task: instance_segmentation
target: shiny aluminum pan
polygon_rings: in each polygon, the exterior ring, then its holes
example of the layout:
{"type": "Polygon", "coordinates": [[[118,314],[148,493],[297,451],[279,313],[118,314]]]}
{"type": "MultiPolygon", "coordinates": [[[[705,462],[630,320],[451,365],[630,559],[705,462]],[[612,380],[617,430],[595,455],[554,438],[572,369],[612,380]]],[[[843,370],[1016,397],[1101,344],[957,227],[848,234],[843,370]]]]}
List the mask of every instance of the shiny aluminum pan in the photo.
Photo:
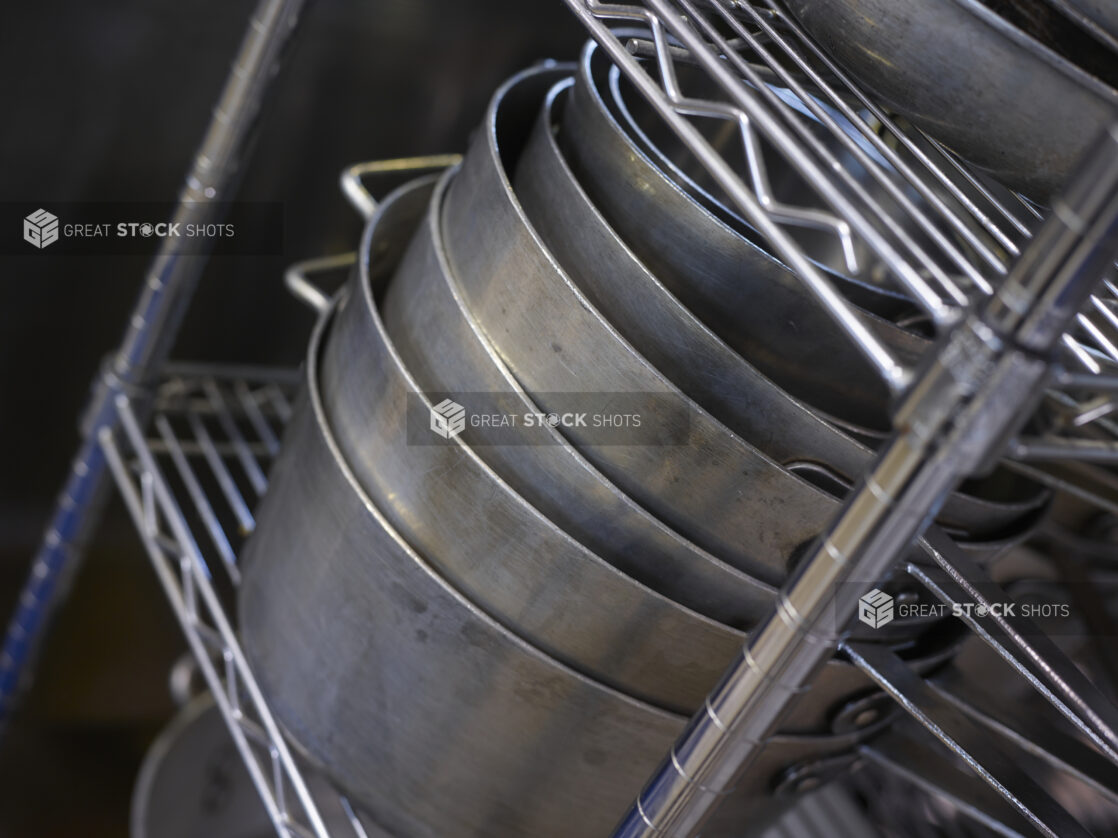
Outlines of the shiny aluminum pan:
{"type": "MultiPolygon", "coordinates": [[[[589,551],[527,502],[479,457],[460,435],[445,441],[431,433],[429,445],[409,439],[409,408],[427,419],[434,406],[406,368],[383,328],[375,297],[388,277],[373,264],[366,283],[357,271],[339,305],[325,344],[319,374],[326,419],[345,460],[358,481],[398,533],[457,590],[485,612],[546,653],[594,679],[660,707],[686,713],[696,710],[744,642],[744,636],[647,588],[589,551]]],[[[395,194],[401,213],[418,217],[432,189],[428,179],[395,194]]],[[[421,247],[411,247],[398,270],[404,274],[424,269],[421,247]]],[[[391,260],[379,259],[386,269],[391,260]]]]}
{"type": "MultiPolygon", "coordinates": [[[[521,445],[509,445],[511,430],[471,425],[459,437],[520,495],[578,541],[624,573],[682,605],[735,628],[746,629],[767,613],[775,599],[775,589],[721,562],[671,530],[618,489],[552,427],[532,432],[519,427],[521,445]],[[529,433],[546,434],[548,445],[530,438],[529,433]]],[[[437,188],[425,217],[410,246],[407,258],[388,286],[382,306],[385,327],[402,360],[424,392],[454,392],[472,412],[485,415],[540,414],[544,412],[519,385],[465,305],[460,288],[448,267],[439,225],[446,181],[437,188]]]]}
{"type": "MultiPolygon", "coordinates": [[[[529,220],[554,255],[582,291],[627,340],[678,387],[746,441],[786,467],[794,463],[812,462],[824,465],[849,485],[868,468],[874,452],[780,388],[733,350],[697,318],[655,277],[602,217],[568,166],[554,136],[554,127],[562,122],[562,108],[571,90],[569,79],[552,89],[517,167],[513,185],[529,220]]],[[[1047,494],[1038,488],[1014,502],[994,502],[960,493],[952,494],[942,511],[941,522],[981,536],[1026,528],[1045,501],[1047,494]]]]}
{"type": "Polygon", "coordinates": [[[574,80],[567,79],[551,90],[517,165],[513,185],[528,220],[571,279],[628,342],[687,395],[708,410],[711,414],[782,465],[807,459],[823,463],[851,483],[865,470],[870,452],[826,422],[767,378],[698,319],[643,263],[596,208],[571,171],[554,136],[574,80]]]}
{"type": "Polygon", "coordinates": [[[1090,75],[1012,25],[978,0],[790,0],[788,8],[831,56],[884,102],[966,159],[1004,183],[1044,203],[1065,183],[1072,169],[1113,118],[1118,107],[1118,91],[1090,75]]]}
{"type": "MultiPolygon", "coordinates": [[[[295,408],[252,535],[245,548],[240,610],[244,647],[274,712],[298,745],[391,833],[409,838],[559,838],[607,834],[685,724],[685,718],[652,707],[579,675],[516,637],[459,594],[409,546],[361,489],[327,428],[316,372],[324,320],[312,338],[305,388],[295,408]]],[[[703,835],[739,838],[762,826],[788,802],[772,799],[770,791],[786,766],[829,754],[848,753],[859,737],[849,736],[777,736],[703,835]]]]}
{"type": "MultiPolygon", "coordinates": [[[[698,160],[615,64],[609,64],[606,74],[593,76],[598,96],[619,125],[650,159],[708,210],[746,238],[765,248],[764,239],[729,201],[714,196],[724,194],[698,160]]],[[[848,275],[843,244],[833,232],[788,225],[786,232],[799,242],[805,254],[828,274],[839,291],[857,306],[894,323],[920,313],[909,297],[890,284],[878,257],[860,238],[847,243],[863,270],[857,277],[848,275]]],[[[823,206],[802,176],[762,139],[759,143],[770,191],[780,202],[795,206],[823,206]]],[[[814,116],[800,115],[824,146],[845,163],[862,188],[889,207],[897,208],[882,188],[831,134],[817,123],[814,116]]],[[[727,122],[706,120],[695,123],[710,144],[734,165],[748,165],[737,126],[727,122]]],[[[683,62],[676,69],[677,81],[691,96],[719,99],[723,94],[715,82],[699,67],[683,62]]],[[[795,94],[771,78],[774,93],[797,109],[807,109],[795,94]]],[[[915,228],[907,232],[924,246],[928,237],[915,228]]],[[[773,74],[762,66],[752,64],[752,69],[763,77],[773,74]]],[[[597,49],[590,63],[604,63],[605,57],[597,49]]],[[[846,126],[845,118],[832,112],[830,116],[846,126]]]]}

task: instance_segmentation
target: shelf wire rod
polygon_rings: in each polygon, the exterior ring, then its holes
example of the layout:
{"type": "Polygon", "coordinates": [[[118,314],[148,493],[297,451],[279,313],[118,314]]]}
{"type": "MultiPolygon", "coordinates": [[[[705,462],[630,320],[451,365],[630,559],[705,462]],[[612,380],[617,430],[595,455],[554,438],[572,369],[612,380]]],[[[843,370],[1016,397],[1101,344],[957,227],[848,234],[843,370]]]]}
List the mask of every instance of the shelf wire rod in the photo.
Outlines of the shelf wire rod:
{"type": "Polygon", "coordinates": [[[937,676],[928,682],[930,688],[940,697],[1001,738],[1056,770],[1074,777],[1089,786],[1093,792],[1103,796],[1111,804],[1118,805],[1118,778],[1115,765],[1086,743],[1057,716],[1015,703],[1006,706],[1000,697],[963,678],[957,677],[953,672],[937,676]]]}
{"type": "MultiPolygon", "coordinates": [[[[774,0],[767,0],[770,11],[797,35],[804,46],[833,73],[870,113],[900,142],[925,165],[930,174],[972,213],[973,218],[994,236],[1011,257],[1019,255],[1020,247],[985,213],[908,137],[896,126],[895,122],[865,95],[774,0]]],[[[891,148],[864,124],[818,72],[766,22],[750,1],[738,0],[733,6],[746,13],[764,29],[774,43],[779,43],[802,71],[822,90],[827,92],[832,104],[850,120],[898,170],[908,169],[891,148]]],[[[1032,229],[1015,215],[980,181],[937,143],[929,138],[930,144],[939,151],[941,157],[979,193],[1003,219],[1027,239],[1032,237],[1032,229]]],[[[944,207],[946,219],[998,273],[1004,273],[1004,260],[990,261],[994,254],[984,248],[979,248],[957,216],[944,207]]],[[[1064,341],[1085,368],[1096,372],[1100,369],[1083,353],[1081,344],[1071,336],[1064,341]]],[[[933,191],[929,190],[922,179],[914,175],[908,179],[925,199],[937,207],[944,206],[933,191]]],[[[1035,220],[1041,220],[1040,212],[1017,195],[1018,203],[1035,220]]],[[[727,21],[737,20],[719,3],[712,4],[727,21]]],[[[1097,339],[1098,329],[1092,322],[1087,328],[1097,339]]],[[[1109,357],[1115,357],[1104,341],[1103,350],[1109,357]]],[[[1099,299],[1093,295],[1090,303],[1101,308],[1099,299]]],[[[989,295],[991,288],[979,285],[980,290],[989,295]]]]}
{"type": "MultiPolygon", "coordinates": [[[[721,119],[737,126],[745,153],[750,185],[759,203],[776,223],[828,232],[838,238],[847,268],[853,274],[862,270],[854,245],[850,225],[833,213],[820,208],[796,206],[779,201],[771,188],[762,148],[749,116],[731,104],[707,99],[692,99],[683,92],[676,73],[671,46],[658,19],[654,19],[651,26],[653,46],[661,85],[679,113],[685,116],[721,119]]],[[[756,89],[777,107],[775,113],[782,115],[794,130],[799,127],[781,101],[763,84],[756,89]]],[[[756,85],[758,76],[751,71],[746,71],[747,78],[756,85]]],[[[815,152],[820,153],[817,145],[812,147],[815,152]]]]}
{"type": "Polygon", "coordinates": [[[1059,371],[1054,382],[1060,386],[1072,390],[1093,390],[1099,392],[1118,393],[1118,375],[1076,373],[1068,371],[1059,371]]]}
{"type": "Polygon", "coordinates": [[[356,838],[369,838],[365,828],[349,800],[346,796],[340,796],[340,802],[344,813],[356,838]]]}
{"type": "MultiPolygon", "coordinates": [[[[974,615],[973,609],[961,609],[960,618],[979,639],[1011,667],[1021,678],[1098,749],[1107,760],[1118,766],[1118,743],[1113,735],[1105,734],[1108,729],[1113,732],[1115,711],[1110,703],[1047,638],[1038,633],[1024,634],[1021,626],[995,620],[983,621],[974,615]]],[[[939,600],[950,606],[960,603],[975,603],[989,607],[993,602],[1006,602],[1006,595],[988,581],[979,589],[969,579],[964,583],[956,568],[949,570],[938,563],[934,565],[907,563],[906,572],[919,582],[939,600]]],[[[965,568],[966,562],[952,561],[965,568]]]]}
{"type": "Polygon", "coordinates": [[[240,574],[236,564],[236,557],[232,546],[194,470],[184,452],[166,416],[161,414],[155,417],[154,422],[157,431],[184,486],[191,501],[198,512],[211,541],[235,584],[239,584],[240,574]]]}
{"type": "Polygon", "coordinates": [[[279,453],[280,443],[278,438],[261,411],[259,403],[245,382],[238,379],[234,384],[234,392],[254,431],[261,442],[265,447],[269,457],[273,458],[279,453]]]}
{"type": "MultiPolygon", "coordinates": [[[[947,175],[926,152],[905,133],[888,114],[869,98],[831,58],[825,54],[792,17],[773,0],[766,0],[769,9],[776,18],[796,36],[799,42],[843,87],[880,124],[902,145],[949,194],[963,206],[987,233],[1011,254],[1016,255],[1018,250],[1012,238],[960,188],[955,178],[947,175]]],[[[800,52],[777,33],[778,39],[799,67],[820,87],[830,92],[836,106],[845,113],[850,110],[842,98],[809,63],[804,60],[800,52]]],[[[941,158],[985,199],[994,202],[993,195],[964,166],[933,143],[941,158]]],[[[934,197],[924,196],[927,200],[938,199],[934,191],[927,189],[926,181],[913,172],[910,181],[923,194],[926,189],[934,197]]],[[[1028,230],[1020,220],[1011,216],[1006,218],[1020,234],[1028,230]]],[[[893,164],[903,163],[887,145],[881,143],[888,151],[882,151],[893,164]]],[[[742,0],[735,5],[756,15],[753,4],[748,0],[742,0]]],[[[876,136],[860,119],[856,123],[869,135],[876,136]]]]}
{"type": "Polygon", "coordinates": [[[915,673],[891,650],[878,644],[846,641],[842,648],[860,670],[889,695],[922,726],[939,740],[1011,805],[1041,834],[1049,838],[1093,838],[1039,783],[1022,768],[1016,754],[995,739],[987,736],[979,724],[948,701],[928,683],[915,673]]]}
{"type": "MultiPolygon", "coordinates": [[[[1077,322],[1094,340],[1096,346],[1109,360],[1118,361],[1118,348],[1113,341],[1109,340],[1095,322],[1086,314],[1081,312],[1077,318],[1077,322]]],[[[1091,294],[1087,304],[1102,312],[1108,321],[1113,324],[1118,322],[1114,315],[1102,302],[1098,294],[1091,294]]],[[[1016,202],[1035,221],[1041,221],[1043,217],[1036,207],[1019,195],[1015,195],[1016,202]]],[[[1012,215],[1002,202],[991,196],[991,200],[996,208],[1007,218],[1012,215]]],[[[1103,278],[1100,288],[1113,294],[1115,290],[1114,285],[1108,278],[1103,278]]],[[[1084,367],[1093,372],[1101,372],[1101,367],[1091,360],[1086,360],[1084,367]]],[[[1027,241],[1033,237],[1033,229],[1025,225],[1023,233],[1027,241]]],[[[1082,343],[1072,336],[1067,339],[1083,347],[1082,343]]],[[[1075,356],[1083,362],[1084,356],[1077,352],[1075,356]]]]}
{"type": "Polygon", "coordinates": [[[229,409],[227,402],[212,379],[206,379],[203,385],[207,400],[214,412],[225,436],[232,442],[236,458],[248,479],[258,499],[264,493],[267,483],[264,473],[246,441],[229,409]]]}
{"type": "Polygon", "coordinates": [[[1080,427],[1096,423],[1118,410],[1118,403],[1109,396],[1098,396],[1091,400],[1077,405],[1077,411],[1072,418],[1071,423],[1072,427],[1080,427]]]}
{"type": "Polygon", "coordinates": [[[292,407],[290,402],[280,387],[274,384],[269,384],[264,387],[263,391],[266,397],[280,419],[285,425],[290,419],[292,415],[292,407]]]}
{"type": "Polygon", "coordinates": [[[1103,512],[1118,517],[1118,487],[1105,485],[1108,480],[1113,480],[1113,473],[1082,463],[1033,464],[1010,460],[1004,464],[1008,470],[1044,485],[1056,492],[1065,493],[1103,512]],[[1079,467],[1077,471],[1068,471],[1071,466],[1079,467]],[[1093,469],[1085,474],[1083,469],[1093,469]]]}
{"type": "Polygon", "coordinates": [[[1096,323],[1091,320],[1087,315],[1080,313],[1077,317],[1077,321],[1087,334],[1093,338],[1096,346],[1108,357],[1112,360],[1118,361],[1118,348],[1105,334],[1096,323]]]}
{"type": "Polygon", "coordinates": [[[224,666],[224,679],[225,691],[231,712],[236,717],[243,717],[243,711],[241,702],[239,678],[233,653],[225,646],[222,650],[222,659],[224,666]]]}
{"type": "MultiPolygon", "coordinates": [[[[209,659],[209,654],[186,615],[186,607],[182,598],[180,583],[158,543],[145,528],[140,527],[139,532],[151,557],[158,577],[180,623],[188,644],[224,715],[230,709],[209,659]]],[[[144,516],[143,501],[131,478],[110,428],[103,428],[100,433],[100,443],[105,453],[107,466],[115,478],[125,504],[138,525],[142,523],[144,516]]],[[[282,823],[282,816],[275,806],[268,783],[243,732],[230,726],[230,734],[244,761],[254,786],[263,801],[271,821],[278,831],[282,823]]],[[[317,838],[329,838],[324,833],[317,838]]]]}
{"type": "Polygon", "coordinates": [[[1101,440],[1068,438],[1020,437],[1012,443],[1007,453],[1015,459],[1028,462],[1059,461],[1079,461],[1112,466],[1118,464],[1118,440],[1107,441],[1101,440]]]}
{"type": "Polygon", "coordinates": [[[216,445],[201,419],[195,413],[189,413],[187,419],[196,443],[200,446],[204,459],[217,482],[220,490],[237,519],[241,532],[246,534],[254,530],[255,520],[232,475],[218,451],[216,445]]]}
{"type": "MultiPolygon", "coordinates": [[[[772,26],[751,2],[737,2],[735,8],[744,9],[766,34],[816,87],[826,95],[827,101],[845,117],[873,147],[940,216],[999,274],[1004,273],[1005,262],[975,231],[929,184],[927,178],[923,178],[857,113],[833,87],[776,28],[772,26]]],[[[871,114],[886,131],[903,145],[936,180],[945,185],[951,195],[986,234],[994,239],[996,245],[1008,250],[1014,247],[1013,240],[982,211],[916,144],[912,142],[888,116],[880,112],[871,114]]],[[[775,16],[787,27],[790,20],[781,11],[775,16]]],[[[734,20],[738,18],[720,9],[722,16],[734,20]]],[[[858,96],[848,83],[844,82],[849,92],[858,96]]],[[[786,77],[796,80],[792,74],[784,73],[786,77]]],[[[815,51],[814,45],[807,45],[815,51]]]]}
{"type": "Polygon", "coordinates": [[[1087,372],[1088,375],[1101,375],[1103,371],[1101,366],[1091,355],[1082,344],[1066,333],[1062,338],[1062,343],[1070,352],[1076,361],[1078,361],[1087,372]]]}
{"type": "Polygon", "coordinates": [[[300,381],[298,368],[258,364],[212,363],[170,360],[164,366],[162,372],[166,379],[163,387],[187,383],[195,389],[200,381],[211,378],[220,383],[237,382],[251,382],[255,385],[273,384],[291,387],[298,387],[300,381]]]}

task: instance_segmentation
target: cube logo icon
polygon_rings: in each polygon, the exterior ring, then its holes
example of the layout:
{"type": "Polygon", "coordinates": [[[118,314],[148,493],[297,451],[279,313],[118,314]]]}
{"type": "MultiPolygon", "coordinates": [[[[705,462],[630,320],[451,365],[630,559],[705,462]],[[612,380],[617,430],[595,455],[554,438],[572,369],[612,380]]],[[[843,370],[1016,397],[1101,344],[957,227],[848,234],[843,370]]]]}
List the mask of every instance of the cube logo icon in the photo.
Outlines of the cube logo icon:
{"type": "Polygon", "coordinates": [[[861,597],[859,601],[858,616],[860,621],[873,628],[878,628],[891,622],[894,618],[894,602],[893,597],[876,588],[861,597]]]}
{"type": "Polygon", "coordinates": [[[445,399],[431,408],[430,417],[430,429],[444,439],[450,439],[458,435],[465,427],[465,407],[449,399],[445,399]]]}
{"type": "Polygon", "coordinates": [[[23,224],[23,236],[26,241],[40,249],[45,248],[59,239],[58,227],[59,227],[58,217],[40,208],[26,217],[23,224]]]}

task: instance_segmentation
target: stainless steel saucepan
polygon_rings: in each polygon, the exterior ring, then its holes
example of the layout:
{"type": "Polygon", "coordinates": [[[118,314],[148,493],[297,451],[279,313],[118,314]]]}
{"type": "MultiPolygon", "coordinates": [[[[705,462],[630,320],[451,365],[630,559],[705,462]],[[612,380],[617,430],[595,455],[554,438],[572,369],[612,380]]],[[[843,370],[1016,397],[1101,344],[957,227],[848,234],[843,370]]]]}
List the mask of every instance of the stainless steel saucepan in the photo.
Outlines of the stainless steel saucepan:
{"type": "MultiPolygon", "coordinates": [[[[610,62],[592,42],[582,52],[577,80],[559,127],[559,142],[568,163],[597,209],[654,275],[707,326],[784,390],[818,409],[852,424],[878,431],[888,430],[888,389],[794,274],[758,241],[743,234],[697,200],[650,159],[614,117],[607,100],[610,62]]],[[[916,359],[926,347],[926,341],[869,312],[862,313],[866,323],[899,358],[916,359]]],[[[841,285],[841,276],[829,272],[832,279],[841,285]]]]}
{"type": "MultiPolygon", "coordinates": [[[[685,145],[614,64],[598,69],[604,58],[598,49],[591,58],[592,77],[598,97],[632,142],[662,170],[722,222],[766,250],[766,242],[728,198],[685,145]]],[[[908,296],[891,284],[885,264],[858,236],[844,242],[830,229],[820,229],[805,225],[788,225],[784,230],[798,242],[806,255],[829,275],[837,290],[862,309],[895,323],[911,317],[919,311],[908,296]],[[860,267],[856,276],[848,273],[848,260],[853,258],[860,267]]],[[[807,130],[837,159],[841,160],[864,191],[893,212],[912,239],[926,247],[929,243],[926,234],[902,224],[906,214],[833,135],[822,127],[797,95],[772,78],[769,92],[786,102],[792,102],[807,130]]],[[[807,181],[765,139],[755,136],[756,150],[764,167],[767,186],[773,199],[791,206],[828,209],[807,181]]],[[[707,140],[730,164],[745,172],[750,165],[738,125],[730,121],[709,119],[695,123],[707,140]]],[[[677,68],[677,81],[692,97],[718,99],[724,94],[707,75],[694,66],[682,62],[677,68]]],[[[858,130],[827,104],[817,100],[813,103],[825,111],[854,138],[858,130]]],[[[854,140],[883,166],[890,166],[860,138],[854,140]]]]}
{"type": "Polygon", "coordinates": [[[525,216],[508,180],[550,85],[544,76],[525,75],[499,89],[444,202],[443,228],[449,262],[468,306],[509,368],[539,405],[547,411],[563,411],[561,400],[548,398],[563,392],[654,394],[659,401],[641,412],[662,424],[675,423],[665,431],[684,443],[671,445],[594,445],[592,436],[577,427],[561,430],[612,482],[677,531],[721,559],[772,585],[784,578],[788,560],[820,531],[831,510],[828,498],[745,443],[682,393],[619,335],[563,271],[525,216]]]}
{"type": "MultiPolygon", "coordinates": [[[[684,713],[695,711],[746,638],[741,631],[714,621],[650,589],[598,557],[541,514],[487,466],[460,435],[446,441],[420,426],[418,440],[408,433],[408,404],[426,421],[435,405],[407,370],[381,324],[377,297],[394,271],[393,284],[422,270],[423,236],[417,236],[399,266],[383,256],[365,272],[357,272],[338,308],[318,366],[325,414],[340,451],[361,486],[406,541],[457,590],[520,637],[579,672],[657,706],[684,713]]],[[[792,724],[811,730],[825,729],[829,711],[842,698],[869,686],[854,669],[837,661],[827,667],[811,695],[797,707],[792,724]]],[[[394,197],[395,213],[417,215],[431,189],[430,180],[417,182],[394,197]]],[[[912,636],[912,622],[898,621],[888,632],[873,631],[875,639],[886,641],[900,634],[912,636]]],[[[368,244],[373,253],[385,254],[375,235],[368,244]]],[[[630,563],[647,566],[649,557],[633,554],[630,563]]],[[[534,446],[518,446],[515,454],[533,450],[534,446]]]]}
{"type": "MultiPolygon", "coordinates": [[[[517,493],[590,549],[604,548],[599,555],[617,568],[679,604],[685,616],[688,607],[736,628],[748,627],[770,606],[776,591],[703,552],[645,512],[603,477],[553,428],[495,427],[470,421],[457,438],[487,464],[497,463],[517,493]]],[[[446,179],[436,189],[426,216],[384,295],[383,320],[393,347],[430,404],[444,395],[461,400],[473,416],[519,416],[542,413],[495,355],[463,302],[441,251],[438,221],[446,179]]],[[[843,695],[849,681],[829,672],[822,679],[819,698],[807,703],[824,711],[820,714],[806,709],[798,715],[809,727],[826,714],[825,695],[843,695]]],[[[393,473],[378,434],[370,433],[359,442],[371,453],[354,455],[356,461],[375,460],[377,467],[393,473]]],[[[434,494],[455,477],[447,470],[425,466],[405,482],[431,480],[434,494]]],[[[903,618],[871,633],[879,641],[913,636],[914,622],[903,618]]],[[[553,586],[554,580],[530,562],[514,569],[525,576],[521,584],[553,586]]],[[[359,380],[351,386],[367,390],[368,364],[356,363],[346,375],[359,380]]],[[[491,575],[484,572],[488,559],[468,561],[454,573],[475,572],[489,582],[491,575]]],[[[506,623],[519,633],[518,608],[505,614],[506,623]]],[[[462,552],[457,533],[447,528],[443,539],[454,542],[453,552],[462,552]]],[[[370,309],[375,305],[380,275],[374,266],[370,309]]],[[[473,507],[487,505],[491,490],[477,491],[473,507]]],[[[641,637],[655,627],[649,613],[642,617],[641,637]]],[[[441,512],[422,524],[445,528],[441,512]]],[[[391,477],[373,478],[373,482],[396,486],[391,477]]],[[[565,569],[574,575],[584,566],[577,561],[565,569]]],[[[484,591],[479,602],[494,602],[493,593],[484,591]]],[[[461,501],[464,514],[470,515],[469,500],[461,501]]],[[[422,517],[405,511],[406,521],[422,517]]],[[[518,541],[507,529],[503,537],[518,541]]],[[[391,502],[405,505],[401,496],[391,502]]]]}

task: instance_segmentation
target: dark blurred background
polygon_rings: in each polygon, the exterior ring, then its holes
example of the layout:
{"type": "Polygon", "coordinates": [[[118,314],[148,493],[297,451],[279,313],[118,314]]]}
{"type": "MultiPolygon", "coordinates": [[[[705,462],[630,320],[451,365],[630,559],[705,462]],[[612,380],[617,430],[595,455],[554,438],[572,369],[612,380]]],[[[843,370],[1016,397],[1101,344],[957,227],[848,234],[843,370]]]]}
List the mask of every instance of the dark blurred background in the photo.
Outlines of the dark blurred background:
{"type": "MultiPolygon", "coordinates": [[[[310,328],[309,316],[282,291],[281,268],[292,260],[353,249],[360,226],[336,190],[337,175],[345,165],[362,160],[462,150],[492,91],[505,76],[542,58],[574,58],[583,35],[562,0],[321,0],[310,3],[301,34],[283,72],[239,197],[284,203],[285,253],[274,257],[217,257],[210,262],[175,352],[177,358],[296,364],[310,328]]],[[[74,2],[6,3],[0,15],[1,200],[43,203],[70,201],[163,201],[175,198],[255,3],[250,0],[74,2]]],[[[130,788],[146,746],[173,710],[167,684],[169,669],[185,647],[124,512],[114,499],[44,649],[33,687],[0,744],[0,838],[126,836],[130,788]]],[[[119,339],[146,264],[145,257],[104,255],[89,259],[30,250],[27,255],[0,257],[0,615],[5,624],[78,441],[76,423],[95,370],[119,339]]]]}

